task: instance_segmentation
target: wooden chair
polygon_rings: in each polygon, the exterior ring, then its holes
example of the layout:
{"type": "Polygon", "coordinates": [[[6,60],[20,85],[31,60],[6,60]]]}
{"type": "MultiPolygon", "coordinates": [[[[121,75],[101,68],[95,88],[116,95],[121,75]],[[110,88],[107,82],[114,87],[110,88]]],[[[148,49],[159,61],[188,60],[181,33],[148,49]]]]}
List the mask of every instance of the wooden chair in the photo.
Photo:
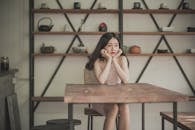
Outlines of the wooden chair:
{"type": "MultiPolygon", "coordinates": [[[[98,112],[97,111],[93,109],[91,103],[90,105],[89,103],[88,108],[84,108],[84,114],[88,116],[88,130],[93,130],[93,117],[96,116],[104,116],[98,112]]],[[[99,84],[99,81],[98,83],[96,76],[95,78],[95,74],[94,71],[91,71],[87,69],[84,69],[84,83],[87,84],[99,84]]],[[[116,127],[118,130],[118,118],[117,116],[116,123],[116,127]]]]}

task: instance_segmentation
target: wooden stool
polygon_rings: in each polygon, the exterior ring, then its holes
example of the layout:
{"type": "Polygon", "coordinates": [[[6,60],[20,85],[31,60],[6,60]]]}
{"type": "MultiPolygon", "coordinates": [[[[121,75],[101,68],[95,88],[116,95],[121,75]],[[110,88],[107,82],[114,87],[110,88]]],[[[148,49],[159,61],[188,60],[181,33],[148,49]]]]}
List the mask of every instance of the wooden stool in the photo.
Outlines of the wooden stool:
{"type": "Polygon", "coordinates": [[[68,128],[63,127],[65,126],[59,125],[39,125],[41,126],[36,126],[31,129],[32,130],[68,130],[68,128]]]}
{"type": "Polygon", "coordinates": [[[40,126],[36,126],[32,128],[30,129],[32,130],[41,130],[45,128],[47,126],[45,125],[38,125],[40,126]]]}
{"type": "MultiPolygon", "coordinates": [[[[52,119],[54,120],[49,120],[46,122],[48,126],[49,125],[61,125],[66,127],[67,129],[68,127],[68,119],[52,119]]],[[[74,119],[73,122],[74,127],[76,125],[80,125],[81,124],[81,120],[74,119]]]]}
{"type": "MultiPolygon", "coordinates": [[[[33,127],[31,130],[69,130],[68,119],[56,119],[52,120],[48,120],[46,123],[48,124],[44,125],[41,125],[33,127]]],[[[81,123],[81,121],[79,120],[74,119],[73,122],[74,126],[76,125],[80,125],[81,123]]]]}

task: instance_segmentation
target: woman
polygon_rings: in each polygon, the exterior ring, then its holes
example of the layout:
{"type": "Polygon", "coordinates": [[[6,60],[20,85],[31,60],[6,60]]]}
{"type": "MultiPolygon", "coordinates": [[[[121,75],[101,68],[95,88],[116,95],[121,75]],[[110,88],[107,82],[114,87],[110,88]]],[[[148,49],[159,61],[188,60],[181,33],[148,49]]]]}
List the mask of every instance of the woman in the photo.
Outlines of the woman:
{"type": "MultiPolygon", "coordinates": [[[[103,34],[98,43],[94,51],[91,56],[90,55],[89,61],[86,65],[86,69],[93,70],[94,70],[96,77],[100,84],[106,84],[111,86],[114,85],[124,83],[128,83],[129,75],[129,67],[128,69],[129,64],[128,60],[125,55],[122,51],[122,46],[119,39],[117,35],[113,33],[106,33],[104,34],[103,34]]],[[[120,113],[119,124],[119,130],[129,130],[129,120],[130,122],[129,115],[129,109],[128,104],[94,104],[93,107],[96,110],[100,113],[104,115],[105,115],[105,119],[104,126],[103,130],[113,130],[115,125],[115,121],[118,113],[119,115],[120,113]]]]}

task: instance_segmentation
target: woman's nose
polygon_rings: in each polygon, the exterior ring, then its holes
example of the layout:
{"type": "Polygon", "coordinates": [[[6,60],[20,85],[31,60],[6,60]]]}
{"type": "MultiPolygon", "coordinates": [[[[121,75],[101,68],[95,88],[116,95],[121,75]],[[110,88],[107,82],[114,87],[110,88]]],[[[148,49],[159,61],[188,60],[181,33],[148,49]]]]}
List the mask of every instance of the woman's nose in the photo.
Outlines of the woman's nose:
{"type": "Polygon", "coordinates": [[[116,49],[114,48],[116,47],[112,46],[112,50],[116,49]]]}

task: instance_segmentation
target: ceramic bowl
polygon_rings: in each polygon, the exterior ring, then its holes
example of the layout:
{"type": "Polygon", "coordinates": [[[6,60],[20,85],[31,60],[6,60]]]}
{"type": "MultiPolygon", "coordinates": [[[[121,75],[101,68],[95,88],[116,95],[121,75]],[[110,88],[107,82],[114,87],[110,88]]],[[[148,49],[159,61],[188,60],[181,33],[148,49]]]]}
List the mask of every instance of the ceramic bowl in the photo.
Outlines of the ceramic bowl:
{"type": "Polygon", "coordinates": [[[87,48],[84,46],[78,46],[76,47],[72,47],[72,51],[75,53],[87,53],[87,48]]]}

